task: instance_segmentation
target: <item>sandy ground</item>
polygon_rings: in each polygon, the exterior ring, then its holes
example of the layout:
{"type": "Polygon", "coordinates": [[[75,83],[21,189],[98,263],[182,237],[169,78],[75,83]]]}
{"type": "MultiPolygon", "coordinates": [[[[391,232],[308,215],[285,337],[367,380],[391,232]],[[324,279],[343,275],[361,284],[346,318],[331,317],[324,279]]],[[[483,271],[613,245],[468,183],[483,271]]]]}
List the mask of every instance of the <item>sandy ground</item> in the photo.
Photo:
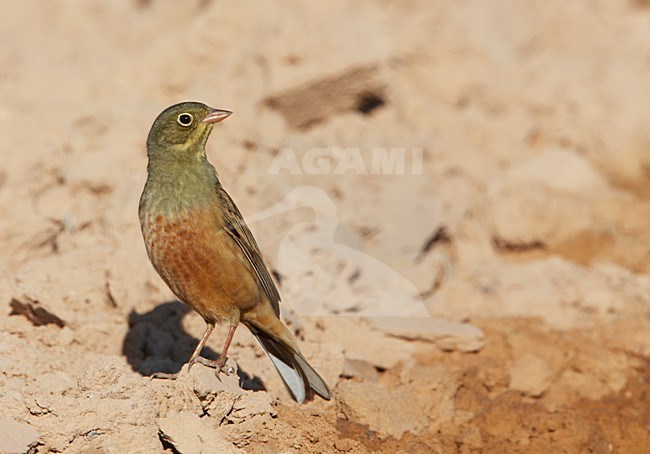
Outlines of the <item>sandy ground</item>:
{"type": "MultiPolygon", "coordinates": [[[[121,452],[647,452],[650,440],[650,12],[648,1],[389,1],[329,2],[106,1],[7,2],[0,17],[0,147],[0,435],[0,452],[116,453],[121,452]],[[208,151],[225,185],[248,219],[285,298],[284,315],[299,336],[304,353],[333,388],[334,400],[293,404],[268,360],[245,329],[238,330],[229,358],[239,373],[219,379],[200,364],[174,382],[147,379],[154,371],[178,371],[203,333],[203,320],[176,301],[148,263],[137,221],[137,202],[146,174],[145,137],[155,116],[166,106],[184,100],[197,100],[236,112],[213,132],[208,151]],[[385,154],[396,161],[374,161],[385,154]]],[[[219,326],[204,353],[216,358],[226,331],[219,326]]]]}

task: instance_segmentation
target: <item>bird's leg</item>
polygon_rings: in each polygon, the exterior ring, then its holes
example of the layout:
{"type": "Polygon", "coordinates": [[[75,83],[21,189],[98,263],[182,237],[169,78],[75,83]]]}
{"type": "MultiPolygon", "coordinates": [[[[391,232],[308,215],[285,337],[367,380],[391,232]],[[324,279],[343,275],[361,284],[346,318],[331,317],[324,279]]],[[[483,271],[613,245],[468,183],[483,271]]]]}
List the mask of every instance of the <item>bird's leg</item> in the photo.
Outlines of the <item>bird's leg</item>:
{"type": "Polygon", "coordinates": [[[216,361],[211,360],[198,356],[196,357],[195,361],[206,366],[211,367],[216,369],[215,372],[217,376],[222,372],[228,375],[232,372],[230,368],[224,368],[227,360],[227,352],[231,343],[236,329],[239,324],[235,322],[231,322],[225,344],[219,357],[216,361]]]}
{"type": "Polygon", "coordinates": [[[220,371],[224,371],[225,375],[230,375],[230,369],[223,370],[227,360],[227,352],[231,343],[236,329],[239,323],[232,323],[231,321],[230,325],[229,330],[224,347],[217,361],[217,376],[220,371]]]}
{"type": "MultiPolygon", "coordinates": [[[[206,330],[202,338],[199,343],[195,349],[188,362],[188,372],[195,362],[201,362],[202,359],[199,355],[207,340],[213,330],[215,325],[212,323],[207,323],[206,330]]],[[[180,373],[172,373],[156,372],[150,376],[152,380],[153,378],[161,379],[177,379],[179,374],[180,373]]]]}
{"type": "Polygon", "coordinates": [[[215,326],[214,323],[207,323],[206,331],[205,332],[199,343],[195,349],[188,362],[188,372],[196,362],[203,363],[202,360],[205,358],[200,357],[201,351],[208,339],[215,326]]]}

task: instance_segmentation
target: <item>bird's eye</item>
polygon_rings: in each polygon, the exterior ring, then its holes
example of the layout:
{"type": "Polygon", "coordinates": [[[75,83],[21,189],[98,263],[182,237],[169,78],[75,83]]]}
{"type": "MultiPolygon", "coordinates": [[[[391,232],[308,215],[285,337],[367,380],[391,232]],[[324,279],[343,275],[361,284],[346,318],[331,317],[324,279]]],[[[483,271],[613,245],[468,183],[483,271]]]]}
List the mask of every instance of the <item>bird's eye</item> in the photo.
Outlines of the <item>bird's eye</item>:
{"type": "Polygon", "coordinates": [[[187,113],[183,113],[178,116],[177,121],[181,126],[185,126],[186,127],[192,124],[193,118],[191,114],[187,113]]]}

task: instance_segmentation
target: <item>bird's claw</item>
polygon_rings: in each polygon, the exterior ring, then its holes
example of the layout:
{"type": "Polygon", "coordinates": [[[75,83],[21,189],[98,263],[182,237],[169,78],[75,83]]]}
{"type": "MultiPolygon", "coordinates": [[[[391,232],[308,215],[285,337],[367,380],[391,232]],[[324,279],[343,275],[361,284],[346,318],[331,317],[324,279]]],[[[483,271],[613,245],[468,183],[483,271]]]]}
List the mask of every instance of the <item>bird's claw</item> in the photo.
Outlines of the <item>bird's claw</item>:
{"type": "Polygon", "coordinates": [[[224,375],[229,376],[235,372],[234,368],[232,366],[228,366],[224,365],[218,366],[215,369],[215,375],[218,380],[221,381],[220,376],[221,373],[226,374],[224,375]]]}
{"type": "Polygon", "coordinates": [[[195,363],[199,363],[207,367],[213,368],[215,369],[215,373],[218,377],[221,372],[228,376],[234,372],[234,368],[231,366],[226,366],[227,357],[223,356],[222,358],[221,356],[215,361],[198,356],[188,362],[188,372],[195,363]]]}
{"type": "MultiPolygon", "coordinates": [[[[194,364],[199,363],[207,367],[214,368],[216,377],[219,379],[220,373],[224,373],[227,377],[236,371],[232,366],[226,366],[227,357],[221,357],[216,361],[207,359],[200,356],[193,358],[187,363],[189,372],[194,364]]],[[[179,373],[174,373],[156,372],[149,376],[150,380],[157,379],[166,379],[173,380],[178,379],[179,373]]]]}

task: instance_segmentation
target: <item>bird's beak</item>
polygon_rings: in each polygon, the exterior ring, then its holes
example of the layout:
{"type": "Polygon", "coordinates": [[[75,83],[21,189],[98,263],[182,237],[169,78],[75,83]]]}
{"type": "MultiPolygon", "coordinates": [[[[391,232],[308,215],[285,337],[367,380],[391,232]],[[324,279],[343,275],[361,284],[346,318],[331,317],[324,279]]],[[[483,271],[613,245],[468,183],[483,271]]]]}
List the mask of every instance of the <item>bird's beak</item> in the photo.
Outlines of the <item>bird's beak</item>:
{"type": "Polygon", "coordinates": [[[220,122],[232,114],[231,111],[216,109],[211,109],[201,122],[211,124],[220,122]]]}

